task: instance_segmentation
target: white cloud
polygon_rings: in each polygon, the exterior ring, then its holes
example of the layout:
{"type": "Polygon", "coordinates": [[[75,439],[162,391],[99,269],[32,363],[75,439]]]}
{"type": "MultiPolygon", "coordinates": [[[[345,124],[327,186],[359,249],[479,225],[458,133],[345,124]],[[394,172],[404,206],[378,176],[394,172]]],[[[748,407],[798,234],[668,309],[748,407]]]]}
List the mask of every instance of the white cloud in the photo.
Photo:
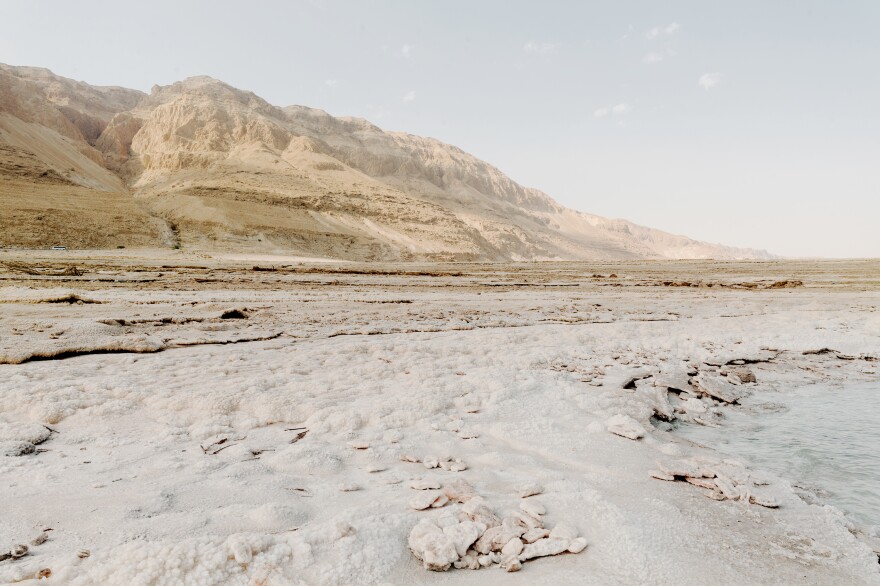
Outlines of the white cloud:
{"type": "Polygon", "coordinates": [[[657,63],[663,60],[663,56],[658,53],[648,53],[643,57],[642,62],[649,65],[657,63]]]}
{"type": "Polygon", "coordinates": [[[530,41],[524,45],[523,50],[525,53],[534,54],[547,54],[554,53],[559,47],[559,43],[549,42],[542,42],[530,41]]]}
{"type": "Polygon", "coordinates": [[[601,118],[606,116],[609,114],[609,110],[607,107],[603,107],[594,111],[593,115],[597,118],[601,118]]]}
{"type": "Polygon", "coordinates": [[[676,22],[673,22],[665,26],[658,26],[651,29],[646,33],[646,37],[649,41],[664,35],[669,36],[677,34],[681,29],[681,25],[676,22]]]}
{"type": "Polygon", "coordinates": [[[400,50],[400,51],[404,58],[410,58],[411,54],[412,47],[407,44],[403,44],[400,50]]]}
{"type": "Polygon", "coordinates": [[[409,103],[413,102],[416,98],[416,91],[412,90],[408,92],[402,97],[402,101],[405,103],[409,103]]]}
{"type": "Polygon", "coordinates": [[[719,84],[722,78],[721,74],[716,72],[717,73],[708,73],[704,74],[700,77],[698,81],[698,85],[708,91],[719,84]]]}
{"type": "Polygon", "coordinates": [[[612,107],[611,110],[614,115],[622,115],[627,113],[632,109],[629,105],[625,103],[621,103],[612,107]]]}
{"type": "Polygon", "coordinates": [[[335,86],[339,83],[339,80],[335,79],[326,79],[324,82],[327,87],[331,87],[331,88],[335,86]]]}

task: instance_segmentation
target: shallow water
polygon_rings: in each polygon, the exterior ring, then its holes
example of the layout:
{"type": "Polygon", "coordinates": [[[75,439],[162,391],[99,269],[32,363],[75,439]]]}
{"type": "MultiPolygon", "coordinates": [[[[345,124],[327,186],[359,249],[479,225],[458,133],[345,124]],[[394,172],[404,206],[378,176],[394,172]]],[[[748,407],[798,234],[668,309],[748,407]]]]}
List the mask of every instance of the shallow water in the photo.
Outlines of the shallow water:
{"type": "Polygon", "coordinates": [[[690,439],[746,461],[756,470],[766,470],[818,495],[820,502],[830,504],[845,512],[856,524],[875,536],[880,536],[880,382],[836,388],[813,386],[785,392],[769,392],[753,397],[742,411],[729,412],[721,429],[688,424],[679,428],[678,433],[690,439]],[[772,409],[773,404],[779,405],[780,409],[772,409]]]}

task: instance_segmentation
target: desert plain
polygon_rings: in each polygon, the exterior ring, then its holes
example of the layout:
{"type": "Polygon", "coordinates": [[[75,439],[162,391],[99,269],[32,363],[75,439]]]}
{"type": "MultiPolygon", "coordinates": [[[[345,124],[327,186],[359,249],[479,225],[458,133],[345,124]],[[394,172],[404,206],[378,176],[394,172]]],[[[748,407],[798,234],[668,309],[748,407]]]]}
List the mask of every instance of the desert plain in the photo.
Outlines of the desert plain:
{"type": "Polygon", "coordinates": [[[880,265],[870,261],[649,261],[509,263],[360,263],[278,256],[125,249],[108,251],[0,250],[0,448],[0,547],[27,546],[0,562],[0,582],[76,584],[687,584],[879,584],[876,538],[804,487],[677,434],[681,425],[724,426],[728,413],[745,410],[761,418],[761,394],[814,384],[838,386],[877,379],[880,354],[880,265]]]}

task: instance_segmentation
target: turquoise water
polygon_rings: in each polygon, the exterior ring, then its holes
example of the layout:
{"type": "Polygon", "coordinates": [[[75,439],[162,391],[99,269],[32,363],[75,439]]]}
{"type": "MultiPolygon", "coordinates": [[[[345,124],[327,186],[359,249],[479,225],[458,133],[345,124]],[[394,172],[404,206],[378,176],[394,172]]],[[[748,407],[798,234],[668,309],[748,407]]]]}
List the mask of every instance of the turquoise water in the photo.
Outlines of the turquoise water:
{"type": "Polygon", "coordinates": [[[753,469],[768,471],[817,496],[819,502],[835,506],[869,534],[880,537],[880,381],[837,388],[812,386],[786,392],[763,392],[748,399],[742,411],[729,412],[721,429],[689,424],[680,426],[678,433],[687,438],[749,463],[753,469]]]}

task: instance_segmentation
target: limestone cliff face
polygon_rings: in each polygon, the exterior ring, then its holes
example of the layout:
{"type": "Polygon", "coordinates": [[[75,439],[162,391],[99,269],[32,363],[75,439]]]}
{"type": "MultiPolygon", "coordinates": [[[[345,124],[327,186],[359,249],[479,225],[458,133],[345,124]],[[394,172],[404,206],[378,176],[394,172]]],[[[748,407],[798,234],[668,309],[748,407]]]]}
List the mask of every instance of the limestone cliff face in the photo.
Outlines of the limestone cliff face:
{"type": "MultiPolygon", "coordinates": [[[[124,182],[131,194],[156,215],[178,227],[183,244],[195,247],[284,252],[364,260],[433,258],[479,260],[604,259],[670,257],[693,258],[766,258],[767,253],[698,242],[619,220],[611,220],[567,209],[539,190],[521,186],[488,163],[436,139],[385,131],[363,119],[332,116],[323,111],[301,106],[276,107],[253,94],[208,77],[194,77],[166,86],[155,86],[150,94],[122,88],[94,87],[57,76],[44,69],[0,66],[0,116],[8,116],[6,139],[40,159],[53,139],[101,166],[73,162],[65,177],[106,190],[124,182]],[[28,135],[41,128],[40,144],[30,145],[28,135]]],[[[41,163],[57,169],[59,165],[45,155],[41,163]]]]}

